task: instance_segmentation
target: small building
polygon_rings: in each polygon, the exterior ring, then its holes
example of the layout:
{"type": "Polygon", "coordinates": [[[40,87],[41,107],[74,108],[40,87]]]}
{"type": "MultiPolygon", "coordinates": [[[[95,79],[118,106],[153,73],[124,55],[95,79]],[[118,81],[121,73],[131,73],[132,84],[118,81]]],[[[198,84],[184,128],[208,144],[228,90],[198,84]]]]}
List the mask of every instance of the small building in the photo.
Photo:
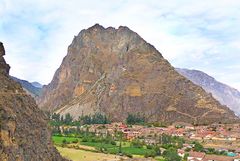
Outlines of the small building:
{"type": "Polygon", "coordinates": [[[195,152],[191,151],[190,153],[189,151],[189,156],[187,157],[187,161],[203,161],[204,157],[205,157],[205,153],[199,152],[195,152]]]}
{"type": "Polygon", "coordinates": [[[224,156],[216,155],[206,155],[203,161],[239,161],[240,159],[235,157],[224,156]]]}
{"type": "Polygon", "coordinates": [[[181,149],[177,149],[179,150],[177,152],[179,156],[183,158],[185,154],[185,151],[181,149]]]}

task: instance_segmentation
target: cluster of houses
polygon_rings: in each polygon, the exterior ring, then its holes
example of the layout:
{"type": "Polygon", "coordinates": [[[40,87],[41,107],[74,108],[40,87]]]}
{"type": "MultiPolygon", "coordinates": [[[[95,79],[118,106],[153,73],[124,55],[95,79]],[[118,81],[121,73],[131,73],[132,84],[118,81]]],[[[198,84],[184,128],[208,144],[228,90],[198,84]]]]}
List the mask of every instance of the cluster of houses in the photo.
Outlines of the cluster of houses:
{"type": "MultiPolygon", "coordinates": [[[[200,152],[189,152],[189,156],[187,157],[187,161],[240,161],[240,157],[238,156],[233,157],[229,156],[213,155],[208,155],[204,153],[200,152]]],[[[183,154],[179,152],[181,155],[183,154]]]]}
{"type": "MultiPolygon", "coordinates": [[[[240,161],[240,148],[235,148],[240,146],[240,124],[234,124],[228,125],[224,124],[216,124],[205,126],[194,126],[190,124],[182,123],[176,123],[173,125],[166,127],[149,127],[138,125],[127,126],[123,123],[110,123],[112,124],[98,125],[100,124],[85,126],[80,127],[83,131],[87,130],[96,134],[97,135],[110,135],[115,136],[117,132],[121,131],[126,140],[130,140],[130,141],[136,138],[140,138],[144,139],[145,143],[150,144],[154,144],[159,143],[159,139],[164,133],[171,136],[175,136],[182,137],[187,140],[208,143],[208,142],[214,144],[221,143],[220,145],[228,144],[233,147],[236,155],[231,156],[208,155],[201,152],[196,152],[190,151],[187,160],[190,161],[240,161]]],[[[186,154],[184,148],[193,149],[193,145],[189,144],[184,144],[182,149],[178,149],[178,155],[182,157],[186,154]]],[[[217,149],[218,150],[222,150],[228,152],[228,149],[224,146],[217,149]]]]}
{"type": "MultiPolygon", "coordinates": [[[[159,138],[156,136],[159,136],[163,134],[174,136],[185,137],[183,138],[193,140],[197,140],[200,142],[206,141],[213,142],[224,142],[233,143],[240,142],[240,125],[237,124],[229,125],[216,124],[207,126],[192,126],[191,124],[181,123],[177,123],[173,125],[166,127],[149,127],[138,125],[133,125],[130,127],[122,123],[111,123],[113,124],[99,125],[92,125],[88,128],[90,132],[94,132],[97,134],[104,134],[108,133],[109,134],[114,135],[116,131],[122,131],[124,135],[127,140],[132,140],[132,139],[141,137],[154,139],[159,138]],[[104,126],[104,128],[101,127],[104,126]]],[[[154,142],[154,140],[151,141],[154,142]]]]}

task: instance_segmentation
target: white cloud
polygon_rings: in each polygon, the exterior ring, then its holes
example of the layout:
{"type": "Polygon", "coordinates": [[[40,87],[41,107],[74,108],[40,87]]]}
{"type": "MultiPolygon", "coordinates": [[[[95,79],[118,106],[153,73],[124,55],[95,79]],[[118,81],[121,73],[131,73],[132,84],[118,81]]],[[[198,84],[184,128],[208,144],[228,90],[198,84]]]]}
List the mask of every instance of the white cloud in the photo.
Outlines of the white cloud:
{"type": "MultiPolygon", "coordinates": [[[[229,73],[227,66],[233,66],[238,63],[230,60],[238,58],[239,51],[240,33],[239,27],[240,25],[240,1],[234,0],[219,0],[203,1],[181,0],[151,0],[147,1],[141,0],[121,0],[117,1],[103,0],[101,2],[94,0],[89,1],[69,0],[37,0],[33,1],[29,0],[2,0],[0,3],[0,38],[5,44],[8,53],[6,57],[12,67],[11,74],[31,81],[36,80],[42,83],[49,83],[55,71],[59,66],[63,58],[67,52],[67,48],[73,38],[80,30],[90,27],[96,23],[100,23],[106,27],[111,26],[116,27],[124,25],[129,27],[158,49],[173,65],[180,67],[186,67],[200,69],[204,70],[219,79],[231,85],[237,85],[240,77],[234,76],[231,79],[226,76],[224,78],[216,73],[223,73],[226,75],[229,73]],[[224,62],[225,58],[228,62],[224,62]]],[[[240,68],[231,68],[234,73],[240,68]]],[[[239,84],[236,88],[240,89],[239,84]]]]}

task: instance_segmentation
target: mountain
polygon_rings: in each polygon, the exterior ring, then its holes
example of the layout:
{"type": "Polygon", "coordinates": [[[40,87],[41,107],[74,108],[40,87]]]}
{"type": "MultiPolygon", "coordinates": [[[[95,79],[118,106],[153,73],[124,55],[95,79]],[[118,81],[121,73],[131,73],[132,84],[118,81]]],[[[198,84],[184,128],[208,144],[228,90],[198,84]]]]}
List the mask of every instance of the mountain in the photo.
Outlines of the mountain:
{"type": "Polygon", "coordinates": [[[142,39],[139,35],[128,28],[121,26],[117,29],[111,27],[105,28],[97,24],[87,29],[82,31],[73,39],[72,43],[68,48],[68,53],[64,58],[61,65],[57,70],[52,80],[48,85],[43,87],[42,95],[38,100],[39,107],[42,109],[62,114],[70,113],[76,119],[82,115],[92,114],[98,112],[106,114],[112,121],[124,121],[129,113],[141,115],[149,122],[160,121],[168,122],[183,121],[193,123],[200,123],[227,122],[236,121],[237,119],[233,112],[226,107],[222,105],[200,87],[196,85],[178,73],[171,65],[153,46],[142,39]]]}
{"type": "Polygon", "coordinates": [[[201,86],[205,91],[212,94],[214,98],[218,100],[221,104],[228,106],[231,110],[235,112],[236,115],[240,116],[240,92],[237,90],[231,87],[216,80],[212,77],[201,71],[195,70],[184,69],[176,68],[177,71],[188,79],[190,80],[197,85],[201,86]]]}
{"type": "Polygon", "coordinates": [[[31,82],[31,83],[34,87],[41,88],[44,86],[38,82],[31,82]]]}
{"type": "Polygon", "coordinates": [[[12,76],[12,79],[21,84],[21,85],[26,92],[35,98],[41,95],[42,88],[40,87],[36,87],[35,85],[40,86],[38,84],[34,83],[35,84],[34,86],[33,83],[31,83],[25,80],[22,80],[18,78],[12,76]]]}
{"type": "Polygon", "coordinates": [[[16,83],[9,75],[9,71],[10,67],[5,61],[3,57],[5,51],[2,43],[0,43],[0,105],[0,161],[28,161],[32,160],[41,161],[62,161],[64,160],[57,151],[53,145],[51,139],[51,133],[48,128],[47,123],[47,119],[45,115],[40,111],[32,97],[29,96],[22,88],[19,83],[16,83]]]}

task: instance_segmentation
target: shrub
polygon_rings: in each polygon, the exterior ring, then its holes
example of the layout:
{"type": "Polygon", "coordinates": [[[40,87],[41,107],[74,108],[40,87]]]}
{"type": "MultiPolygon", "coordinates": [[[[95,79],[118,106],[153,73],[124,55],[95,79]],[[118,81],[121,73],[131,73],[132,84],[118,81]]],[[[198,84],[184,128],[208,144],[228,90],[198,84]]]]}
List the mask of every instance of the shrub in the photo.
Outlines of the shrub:
{"type": "Polygon", "coordinates": [[[73,143],[78,143],[78,139],[76,139],[71,142],[73,143]]]}
{"type": "Polygon", "coordinates": [[[146,148],[149,149],[153,149],[153,146],[151,145],[147,145],[146,148]]]}
{"type": "Polygon", "coordinates": [[[84,137],[83,139],[82,137],[82,142],[88,142],[88,138],[84,137]]]}
{"type": "Polygon", "coordinates": [[[137,148],[142,148],[143,146],[143,144],[140,140],[136,139],[131,142],[131,146],[137,148]]]}
{"type": "Polygon", "coordinates": [[[124,152],[124,155],[130,158],[134,157],[133,156],[133,155],[127,152],[124,152]]]}
{"type": "Polygon", "coordinates": [[[116,142],[112,140],[110,143],[113,145],[116,145],[116,142]]]}
{"type": "Polygon", "coordinates": [[[65,139],[63,139],[62,142],[64,144],[68,144],[67,140],[65,139]]]}
{"type": "Polygon", "coordinates": [[[152,151],[148,152],[147,151],[144,155],[145,158],[152,157],[154,158],[156,156],[156,152],[152,151]]]}

